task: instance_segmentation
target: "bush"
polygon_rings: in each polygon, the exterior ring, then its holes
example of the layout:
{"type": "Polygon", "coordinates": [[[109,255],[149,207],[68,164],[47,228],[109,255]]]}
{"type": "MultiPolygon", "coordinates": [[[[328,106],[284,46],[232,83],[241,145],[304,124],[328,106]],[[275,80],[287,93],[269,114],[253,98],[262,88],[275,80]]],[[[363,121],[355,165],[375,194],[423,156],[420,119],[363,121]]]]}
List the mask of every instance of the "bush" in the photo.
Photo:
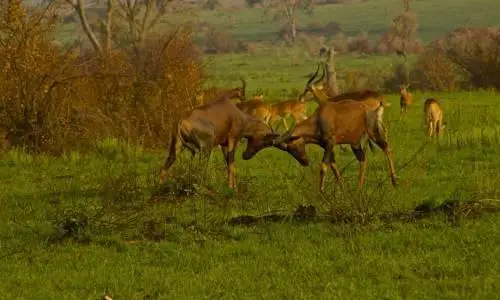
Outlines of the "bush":
{"type": "Polygon", "coordinates": [[[238,42],[233,39],[229,33],[220,30],[214,27],[210,27],[205,34],[204,39],[204,43],[207,51],[211,53],[231,53],[236,51],[238,47],[238,42]]]}
{"type": "Polygon", "coordinates": [[[420,55],[416,63],[411,72],[411,83],[414,88],[426,91],[454,91],[456,87],[457,77],[457,66],[447,57],[445,52],[434,46],[430,46],[424,53],[420,55]]]}
{"type": "Polygon", "coordinates": [[[350,41],[347,47],[349,52],[356,52],[360,53],[371,54],[374,52],[374,48],[375,48],[373,43],[368,37],[367,33],[365,32],[360,32],[362,33],[358,34],[355,38],[350,41]]]}
{"type": "Polygon", "coordinates": [[[147,40],[142,48],[132,51],[125,49],[117,49],[101,56],[93,52],[78,52],[76,47],[58,46],[52,40],[57,20],[49,15],[50,11],[30,11],[29,15],[19,2],[11,1],[5,14],[0,15],[0,126],[5,144],[24,147],[29,151],[57,153],[91,146],[102,137],[115,137],[133,143],[139,142],[152,147],[157,146],[164,147],[164,141],[178,117],[193,106],[190,100],[200,85],[203,75],[201,53],[194,45],[191,28],[185,28],[147,40]]]}
{"type": "Polygon", "coordinates": [[[446,53],[447,58],[465,72],[468,80],[473,88],[492,88],[500,89],[500,62],[497,57],[500,57],[500,30],[493,28],[459,28],[442,39],[435,42],[435,46],[442,50],[446,53]]]}

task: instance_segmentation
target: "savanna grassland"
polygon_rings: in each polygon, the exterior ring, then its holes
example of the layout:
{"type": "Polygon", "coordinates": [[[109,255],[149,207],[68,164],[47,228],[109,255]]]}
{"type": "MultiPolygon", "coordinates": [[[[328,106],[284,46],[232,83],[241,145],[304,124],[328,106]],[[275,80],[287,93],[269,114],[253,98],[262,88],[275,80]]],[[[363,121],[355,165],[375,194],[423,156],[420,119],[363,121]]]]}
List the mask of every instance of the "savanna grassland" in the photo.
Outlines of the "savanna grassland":
{"type": "MultiPolygon", "coordinates": [[[[184,153],[173,167],[173,177],[163,185],[158,184],[158,169],[164,162],[169,136],[160,141],[164,149],[149,147],[114,137],[100,139],[88,150],[70,148],[55,155],[29,153],[17,148],[2,152],[0,163],[0,299],[97,299],[106,293],[118,299],[498,299],[500,274],[500,219],[498,198],[500,181],[500,95],[493,91],[421,92],[412,90],[414,99],[406,117],[400,119],[398,94],[385,93],[391,105],[386,108],[384,116],[395,158],[399,187],[390,186],[385,158],[381,150],[368,153],[367,185],[362,191],[357,191],[358,165],[352,153],[336,148],[336,159],[346,180],[345,189],[338,188],[330,171],[325,194],[318,193],[319,166],[323,151],[314,145],[307,148],[312,165],[303,168],[288,154],[273,148],[263,150],[249,161],[240,159],[244,143],[240,144],[236,156],[238,195],[226,188],[226,169],[220,150],[216,149],[207,163],[184,153]],[[426,139],[423,121],[423,101],[430,96],[440,97],[447,126],[439,140],[426,139]]],[[[317,60],[301,47],[291,48],[266,46],[252,53],[204,55],[210,80],[220,86],[235,86],[241,74],[247,79],[247,97],[262,89],[266,99],[277,101],[291,95],[294,88],[301,91],[317,60]]],[[[421,36],[428,41],[465,24],[473,26],[497,25],[491,15],[499,3],[483,0],[469,6],[462,1],[415,1],[415,8],[421,19],[421,36]]],[[[326,19],[330,14],[352,34],[364,29],[376,33],[391,19],[383,5],[396,7],[397,1],[382,0],[376,7],[370,1],[359,4],[322,6],[317,18],[326,19]],[[360,10],[367,18],[356,15],[360,10]]],[[[346,70],[391,69],[400,59],[393,56],[344,54],[336,59],[342,86],[346,70]]],[[[264,41],[273,31],[271,24],[259,24],[260,13],[247,9],[235,12],[246,26],[231,29],[234,34],[247,37],[262,34],[264,41]]],[[[201,12],[207,23],[221,21],[213,13],[201,12]]]]}

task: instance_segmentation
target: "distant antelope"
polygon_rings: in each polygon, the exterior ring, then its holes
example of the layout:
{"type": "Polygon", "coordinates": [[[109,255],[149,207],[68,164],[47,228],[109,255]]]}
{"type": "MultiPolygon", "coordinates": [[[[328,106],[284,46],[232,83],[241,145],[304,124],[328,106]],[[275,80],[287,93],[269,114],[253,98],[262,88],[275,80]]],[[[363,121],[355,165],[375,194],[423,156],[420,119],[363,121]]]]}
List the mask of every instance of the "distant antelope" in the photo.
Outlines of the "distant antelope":
{"type": "Polygon", "coordinates": [[[200,93],[196,95],[196,104],[201,105],[209,103],[221,98],[226,97],[230,99],[238,99],[242,102],[247,101],[246,96],[246,83],[243,77],[240,77],[240,81],[242,82],[242,86],[234,88],[228,88],[212,87],[204,90],[200,93]]]}
{"type": "Polygon", "coordinates": [[[175,161],[177,156],[183,148],[187,148],[194,157],[196,151],[204,152],[209,157],[212,150],[215,146],[220,145],[227,165],[228,179],[228,186],[237,191],[234,161],[235,150],[238,142],[241,138],[247,138],[247,147],[243,153],[243,160],[251,159],[258,152],[262,149],[271,146],[278,135],[264,122],[241,111],[229,98],[225,97],[193,109],[189,114],[178,122],[176,130],[172,135],[168,156],[161,171],[160,178],[160,183],[164,182],[167,176],[168,171],[175,161]]]}
{"type": "Polygon", "coordinates": [[[364,185],[367,160],[361,144],[364,139],[370,139],[383,150],[387,158],[393,186],[397,186],[394,164],[392,158],[392,152],[387,137],[387,133],[382,119],[384,108],[381,104],[375,109],[369,107],[365,103],[351,100],[345,100],[337,102],[325,102],[321,104],[312,116],[296,125],[293,129],[289,131],[275,141],[274,146],[289,153],[303,166],[307,166],[309,162],[305,149],[306,144],[315,144],[323,148],[324,152],[320,174],[320,191],[323,192],[326,172],[331,167],[339,183],[344,182],[335,161],[334,146],[338,144],[349,144],[359,163],[359,180],[358,187],[360,188],[364,185]]]}
{"type": "Polygon", "coordinates": [[[430,137],[435,136],[439,137],[442,131],[445,127],[447,123],[443,123],[443,111],[440,105],[438,100],[434,98],[430,98],[425,101],[424,106],[424,116],[427,127],[427,135],[430,137]]]}
{"type": "Polygon", "coordinates": [[[400,109],[401,115],[401,116],[406,115],[408,106],[411,105],[413,98],[413,97],[412,93],[407,91],[409,84],[405,85],[407,86],[401,85],[400,86],[400,105],[401,111],[400,109]]]}

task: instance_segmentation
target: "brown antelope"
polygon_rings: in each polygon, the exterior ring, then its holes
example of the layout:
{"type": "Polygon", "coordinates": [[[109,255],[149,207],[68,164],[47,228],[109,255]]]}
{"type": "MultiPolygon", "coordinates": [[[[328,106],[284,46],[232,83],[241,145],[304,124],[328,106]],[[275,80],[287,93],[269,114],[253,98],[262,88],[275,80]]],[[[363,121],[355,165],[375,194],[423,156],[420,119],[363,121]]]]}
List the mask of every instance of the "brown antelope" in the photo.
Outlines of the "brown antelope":
{"type": "Polygon", "coordinates": [[[286,117],[290,116],[294,119],[296,123],[307,118],[306,114],[308,102],[297,100],[291,100],[275,103],[270,103],[262,101],[263,95],[255,96],[250,101],[236,104],[238,108],[245,112],[270,124],[273,121],[279,118],[287,131],[289,128],[285,119],[286,117]]]}
{"type": "Polygon", "coordinates": [[[276,140],[274,146],[289,153],[303,166],[307,166],[309,162],[305,148],[306,144],[316,144],[324,149],[324,153],[320,173],[320,192],[324,191],[325,176],[328,168],[332,169],[338,181],[342,184],[343,180],[335,161],[334,146],[338,144],[349,144],[353,152],[360,164],[359,169],[359,179],[358,188],[364,186],[366,166],[367,163],[365,153],[361,145],[363,139],[369,139],[379,146],[385,153],[388,163],[393,186],[397,185],[394,165],[392,158],[392,152],[387,137],[387,133],[382,119],[384,108],[381,104],[375,109],[371,108],[364,102],[349,100],[344,100],[337,102],[325,102],[321,104],[312,116],[298,124],[292,129],[276,140]]]}
{"type": "Polygon", "coordinates": [[[447,123],[443,123],[443,112],[438,100],[434,98],[430,98],[425,101],[424,106],[424,114],[425,122],[427,126],[427,135],[430,137],[435,136],[439,137],[442,131],[445,127],[447,123]]]}
{"type": "Polygon", "coordinates": [[[239,110],[236,106],[229,98],[225,97],[217,100],[211,103],[200,106],[194,109],[185,117],[178,122],[176,130],[172,136],[167,159],[161,171],[160,178],[160,183],[164,182],[167,176],[168,171],[175,161],[177,156],[184,147],[188,149],[194,157],[196,151],[206,154],[209,158],[212,149],[216,146],[220,145],[227,165],[228,179],[228,186],[236,191],[236,179],[234,161],[235,149],[240,138],[247,138],[247,147],[242,156],[244,160],[250,159],[263,148],[270,147],[273,143],[274,139],[278,136],[266,123],[239,110]]]}
{"type": "Polygon", "coordinates": [[[412,93],[407,91],[409,84],[405,85],[407,86],[401,85],[400,86],[400,108],[401,116],[406,115],[408,106],[411,105],[413,98],[413,97],[412,93]]]}
{"type": "Polygon", "coordinates": [[[240,76],[240,81],[242,82],[242,86],[234,88],[226,88],[214,87],[203,90],[202,92],[196,95],[196,101],[197,105],[201,105],[209,103],[221,98],[226,97],[230,99],[238,99],[242,102],[247,101],[246,96],[246,83],[244,79],[240,76]]]}
{"type": "MultiPolygon", "coordinates": [[[[343,93],[332,97],[326,94],[323,90],[322,84],[318,84],[324,80],[326,72],[326,65],[323,63],[319,63],[316,71],[307,82],[303,92],[299,97],[300,99],[304,99],[304,96],[309,92],[313,93],[314,98],[318,104],[329,102],[337,102],[345,100],[350,100],[362,102],[368,107],[372,109],[377,109],[381,105],[388,108],[391,105],[382,94],[375,90],[367,89],[351,92],[343,93]],[[318,80],[314,81],[318,73],[321,66],[323,71],[322,76],[318,80]]],[[[366,140],[370,148],[373,152],[374,147],[370,139],[366,140]]],[[[341,145],[340,148],[344,151],[348,150],[341,145]]]]}

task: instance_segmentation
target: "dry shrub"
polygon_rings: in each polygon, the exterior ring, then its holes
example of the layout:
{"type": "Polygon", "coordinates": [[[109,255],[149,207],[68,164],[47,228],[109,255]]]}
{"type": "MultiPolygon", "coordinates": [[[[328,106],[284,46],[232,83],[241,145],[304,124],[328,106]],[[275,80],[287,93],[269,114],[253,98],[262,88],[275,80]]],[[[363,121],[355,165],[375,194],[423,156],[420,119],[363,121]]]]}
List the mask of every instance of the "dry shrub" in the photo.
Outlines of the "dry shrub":
{"type": "Polygon", "coordinates": [[[500,30],[495,28],[459,28],[442,39],[435,42],[436,46],[445,52],[448,59],[457,65],[461,70],[465,72],[468,80],[473,88],[489,88],[493,87],[500,90],[500,62],[498,58],[500,55],[500,30]]]}
{"type": "Polygon", "coordinates": [[[334,36],[332,41],[331,44],[333,48],[334,48],[336,52],[347,52],[351,39],[343,33],[339,33],[334,36]]]}
{"type": "Polygon", "coordinates": [[[456,86],[457,78],[457,66],[447,57],[445,52],[435,46],[431,45],[425,52],[420,55],[411,72],[411,83],[414,88],[426,91],[454,91],[456,86]]]}
{"type": "Polygon", "coordinates": [[[398,92],[399,94],[399,86],[402,85],[410,83],[410,76],[409,78],[410,73],[407,66],[403,63],[399,63],[394,65],[391,75],[387,77],[384,83],[384,88],[386,91],[393,92],[398,92]]]}
{"type": "Polygon", "coordinates": [[[214,27],[210,27],[205,34],[204,39],[204,43],[206,48],[206,52],[213,53],[229,53],[236,52],[238,48],[238,42],[232,38],[232,36],[227,32],[218,29],[214,27]]]}
{"type": "Polygon", "coordinates": [[[72,49],[62,49],[52,42],[56,20],[45,13],[35,11],[28,15],[22,6],[10,4],[8,12],[0,17],[0,127],[7,131],[7,141],[14,146],[25,146],[31,151],[59,152],[93,145],[102,137],[115,137],[133,143],[141,142],[146,146],[164,146],[165,139],[170,133],[172,124],[187,110],[191,108],[194,91],[198,89],[203,76],[202,69],[201,52],[194,46],[192,29],[185,28],[146,40],[143,46],[134,50],[117,49],[101,56],[92,52],[79,54],[72,49]]]}
{"type": "Polygon", "coordinates": [[[374,44],[369,38],[367,33],[366,32],[362,32],[355,37],[355,38],[350,41],[347,47],[349,52],[356,52],[360,53],[371,54],[373,53],[375,48],[374,44]]]}
{"type": "Polygon", "coordinates": [[[422,43],[418,38],[418,29],[417,14],[409,7],[411,2],[407,0],[403,2],[404,9],[394,17],[391,24],[387,30],[381,35],[377,48],[383,51],[392,53],[396,51],[404,51],[408,53],[419,53],[423,51],[422,43]]]}
{"type": "Polygon", "coordinates": [[[51,42],[56,24],[55,17],[47,18],[39,11],[32,11],[28,14],[19,2],[12,1],[2,4],[5,13],[0,16],[0,121],[6,132],[6,139],[11,146],[25,146],[32,151],[40,151],[58,147],[65,142],[78,144],[81,131],[81,120],[73,112],[75,108],[71,100],[73,92],[70,85],[71,72],[70,68],[75,59],[73,51],[60,52],[58,47],[51,42]]]}

